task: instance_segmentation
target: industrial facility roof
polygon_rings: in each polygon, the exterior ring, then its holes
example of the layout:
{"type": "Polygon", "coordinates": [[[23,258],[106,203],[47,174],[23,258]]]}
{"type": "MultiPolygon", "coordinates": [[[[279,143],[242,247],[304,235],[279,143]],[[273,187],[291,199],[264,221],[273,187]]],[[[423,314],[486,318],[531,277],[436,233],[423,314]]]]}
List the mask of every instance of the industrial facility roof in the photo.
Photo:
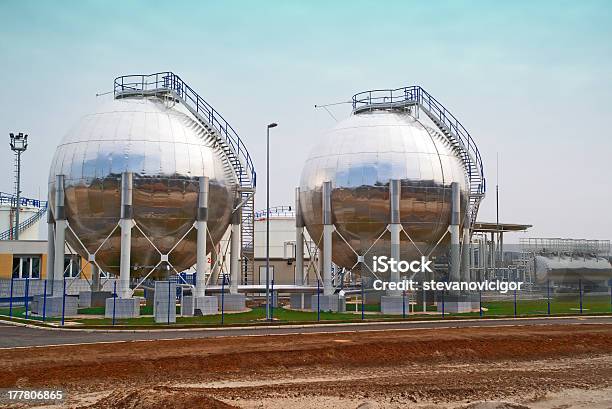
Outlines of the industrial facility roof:
{"type": "Polygon", "coordinates": [[[534,226],[533,225],[525,224],[500,223],[492,222],[476,222],[474,225],[474,232],[518,232],[525,231],[529,228],[534,226]]]}

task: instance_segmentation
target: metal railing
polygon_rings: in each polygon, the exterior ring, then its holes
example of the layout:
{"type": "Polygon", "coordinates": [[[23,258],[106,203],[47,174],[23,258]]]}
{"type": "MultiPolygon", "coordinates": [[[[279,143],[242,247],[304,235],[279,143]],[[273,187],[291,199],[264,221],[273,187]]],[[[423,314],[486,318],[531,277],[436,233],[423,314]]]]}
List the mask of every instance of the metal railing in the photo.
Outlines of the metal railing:
{"type": "MultiPolygon", "coordinates": [[[[31,199],[24,197],[20,197],[20,206],[42,208],[47,206],[47,203],[48,202],[36,199],[31,199]]],[[[17,206],[17,200],[15,195],[10,193],[0,192],[0,205],[4,205],[17,206]]]]}
{"type": "Polygon", "coordinates": [[[47,211],[47,205],[45,201],[45,207],[42,207],[33,215],[19,224],[20,225],[6,230],[0,234],[0,240],[8,240],[15,237],[15,232],[17,228],[20,233],[24,231],[33,225],[45,215],[47,211]]]}
{"type": "Polygon", "coordinates": [[[114,98],[120,98],[126,96],[154,94],[164,91],[172,91],[191,108],[205,119],[223,138],[235,157],[230,160],[233,166],[239,167],[237,174],[241,186],[254,188],[256,184],[256,174],[252,159],[241,138],[228,122],[224,119],[222,115],[216,110],[177,75],[171,72],[160,72],[155,74],[143,75],[129,75],[117,77],[114,81],[114,98]]]}
{"type": "Polygon", "coordinates": [[[456,143],[461,151],[461,158],[466,167],[470,181],[470,224],[475,223],[478,207],[486,191],[486,183],[481,155],[475,142],[469,133],[456,117],[437,100],[420,86],[410,86],[394,89],[381,89],[367,91],[355,94],[352,98],[353,112],[358,113],[374,109],[397,108],[408,106],[416,106],[424,111],[427,115],[445,134],[451,141],[456,143]]]}
{"type": "MultiPolygon", "coordinates": [[[[293,206],[275,206],[270,208],[270,218],[277,217],[295,217],[295,210],[293,206]]],[[[267,209],[262,209],[264,210],[259,210],[255,212],[255,219],[258,220],[265,219],[267,216],[267,209]]]]}

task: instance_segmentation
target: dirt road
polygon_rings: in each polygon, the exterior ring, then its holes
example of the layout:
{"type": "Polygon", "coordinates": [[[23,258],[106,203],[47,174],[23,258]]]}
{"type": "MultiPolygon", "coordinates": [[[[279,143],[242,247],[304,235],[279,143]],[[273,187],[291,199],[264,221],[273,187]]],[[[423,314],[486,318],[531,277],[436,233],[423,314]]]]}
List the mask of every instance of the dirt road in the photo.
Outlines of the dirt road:
{"type": "Polygon", "coordinates": [[[63,405],[69,407],[112,408],[223,408],[232,407],[255,408],[395,408],[406,407],[535,408],[539,409],[556,407],[612,408],[612,325],[585,324],[529,327],[467,328],[327,334],[317,334],[137,342],[0,350],[0,388],[61,388],[67,391],[68,398],[63,405]]]}

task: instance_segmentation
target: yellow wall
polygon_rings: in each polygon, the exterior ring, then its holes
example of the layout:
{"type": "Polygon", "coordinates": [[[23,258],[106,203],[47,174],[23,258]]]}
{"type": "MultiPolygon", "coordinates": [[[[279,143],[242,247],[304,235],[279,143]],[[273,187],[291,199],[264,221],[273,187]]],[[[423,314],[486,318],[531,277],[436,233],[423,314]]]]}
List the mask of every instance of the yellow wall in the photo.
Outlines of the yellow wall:
{"type": "Polygon", "coordinates": [[[9,279],[10,279],[12,275],[13,255],[14,254],[0,254],[0,278],[9,279]]]}
{"type": "MultiPolygon", "coordinates": [[[[12,274],[13,262],[13,253],[0,253],[0,279],[10,279],[12,274]]],[[[92,269],[91,264],[87,264],[87,261],[81,258],[81,268],[84,268],[82,272],[82,278],[86,278],[91,279],[92,273],[92,269]]],[[[40,278],[47,278],[47,261],[48,259],[47,254],[41,254],[41,273],[40,278]]]]}
{"type": "Polygon", "coordinates": [[[47,266],[47,256],[46,254],[42,254],[41,257],[41,268],[40,277],[42,278],[46,278],[47,266]]]}

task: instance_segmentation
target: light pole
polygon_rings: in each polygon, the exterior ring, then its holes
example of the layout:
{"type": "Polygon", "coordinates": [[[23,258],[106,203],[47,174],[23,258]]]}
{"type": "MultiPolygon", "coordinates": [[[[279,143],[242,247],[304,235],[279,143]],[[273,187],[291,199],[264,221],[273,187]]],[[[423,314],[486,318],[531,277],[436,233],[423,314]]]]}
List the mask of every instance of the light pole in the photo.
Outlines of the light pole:
{"type": "Polygon", "coordinates": [[[10,144],[11,150],[16,153],[16,166],[17,170],[16,181],[16,205],[15,228],[13,237],[14,241],[19,239],[19,228],[20,206],[20,182],[21,160],[21,153],[27,149],[27,141],[28,135],[21,133],[16,134],[10,133],[10,144]]]}
{"type": "Polygon", "coordinates": [[[269,201],[270,197],[269,156],[269,141],[270,129],[276,127],[278,123],[270,123],[267,127],[266,161],[266,192],[267,196],[266,201],[266,320],[271,320],[270,307],[270,278],[269,274],[270,260],[269,254],[270,246],[269,228],[270,220],[270,206],[269,201]]]}

